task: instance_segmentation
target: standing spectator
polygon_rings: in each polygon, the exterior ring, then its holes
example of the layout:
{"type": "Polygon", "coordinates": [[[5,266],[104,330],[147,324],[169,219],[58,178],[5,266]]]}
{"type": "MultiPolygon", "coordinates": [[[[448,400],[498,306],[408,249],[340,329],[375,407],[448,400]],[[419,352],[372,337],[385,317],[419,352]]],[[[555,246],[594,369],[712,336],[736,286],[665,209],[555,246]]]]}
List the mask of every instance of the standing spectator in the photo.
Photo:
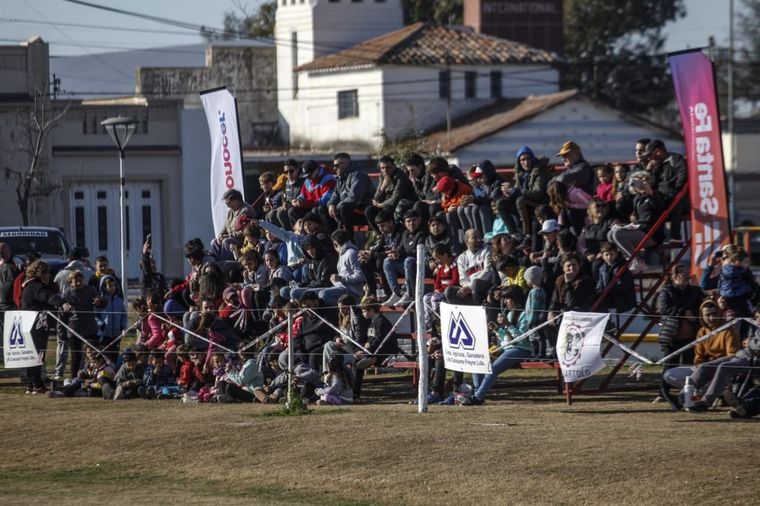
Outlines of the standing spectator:
{"type": "Polygon", "coordinates": [[[426,230],[422,227],[419,213],[413,210],[408,210],[404,217],[405,230],[402,234],[400,243],[397,248],[388,251],[386,258],[383,263],[383,271],[391,291],[390,296],[382,305],[406,308],[414,299],[416,275],[416,247],[424,244],[427,234],[426,230]],[[401,288],[396,277],[403,274],[405,278],[405,294],[400,295],[401,288]]]}
{"type": "Polygon", "coordinates": [[[102,278],[100,288],[100,295],[105,304],[99,315],[99,319],[101,328],[100,337],[100,348],[108,347],[106,351],[104,352],[111,362],[116,363],[119,353],[121,337],[121,333],[127,328],[127,312],[123,299],[119,296],[117,282],[115,276],[107,275],[102,278]]]}
{"type": "Polygon", "coordinates": [[[329,306],[336,306],[337,302],[341,295],[348,294],[359,296],[362,294],[364,285],[366,279],[358,259],[358,251],[355,245],[350,240],[351,234],[343,230],[338,230],[332,234],[333,246],[336,251],[339,255],[337,267],[338,273],[331,276],[331,280],[333,287],[323,289],[319,291],[319,298],[329,306]]]}
{"type": "Polygon", "coordinates": [[[267,220],[286,230],[292,230],[294,223],[291,222],[288,216],[288,212],[292,204],[291,203],[298,198],[304,181],[301,175],[298,162],[294,159],[287,159],[284,164],[283,170],[287,177],[282,192],[282,201],[280,207],[276,209],[275,215],[272,220],[268,214],[267,220]]]}
{"type": "Polygon", "coordinates": [[[574,186],[582,190],[589,195],[594,194],[594,173],[591,167],[584,158],[580,148],[574,141],[567,141],[562,146],[557,155],[563,159],[565,170],[555,178],[555,180],[564,183],[567,187],[574,186]]]}
{"type": "MultiPolygon", "coordinates": [[[[48,342],[48,336],[47,315],[42,312],[58,308],[71,309],[58,294],[58,290],[50,284],[50,266],[42,260],[36,260],[27,267],[25,279],[23,285],[21,310],[40,311],[31,332],[32,340],[36,349],[42,360],[43,364],[48,342]]],[[[28,384],[26,394],[41,394],[47,391],[42,379],[42,369],[44,365],[26,368],[26,376],[28,384]]]]}
{"type": "Polygon", "coordinates": [[[140,281],[141,293],[143,297],[152,292],[157,292],[163,294],[167,292],[168,286],[164,275],[158,271],[156,262],[151,252],[152,244],[150,234],[146,239],[143,245],[143,254],[140,262],[141,276],[140,281]]]}
{"type": "Polygon", "coordinates": [[[291,224],[302,218],[309,212],[320,213],[324,214],[326,211],[326,207],[335,190],[337,181],[336,177],[332,170],[319,164],[313,160],[308,160],[302,164],[302,174],[305,178],[298,197],[289,202],[291,206],[288,212],[288,216],[291,224]]]}
{"type": "MultiPolygon", "coordinates": [[[[69,313],[68,319],[69,333],[68,338],[71,355],[71,375],[73,379],[84,364],[83,343],[78,336],[82,337],[91,348],[98,349],[98,327],[96,317],[99,309],[103,309],[106,305],[106,301],[102,298],[99,290],[94,287],[85,284],[84,276],[79,270],[69,274],[70,289],[64,293],[63,297],[67,304],[63,309],[69,313]]],[[[65,356],[59,358],[64,365],[66,360],[65,356]]]]}
{"type": "MultiPolygon", "coordinates": [[[[6,243],[0,241],[0,329],[3,329],[4,319],[5,312],[17,309],[13,299],[13,288],[16,277],[20,274],[20,270],[13,261],[11,247],[6,243]]],[[[2,343],[0,343],[0,358],[2,355],[2,343]]]]}
{"type": "Polygon", "coordinates": [[[115,271],[110,266],[108,258],[104,256],[98,256],[95,260],[95,270],[93,275],[89,279],[88,283],[100,291],[101,285],[101,281],[105,276],[109,275],[113,277],[117,285],[117,292],[119,296],[123,298],[123,293],[121,281],[116,275],[115,271]]]}
{"type": "Polygon", "coordinates": [[[400,218],[411,205],[416,196],[412,185],[409,179],[401,170],[397,168],[392,158],[384,155],[379,161],[380,180],[372,202],[365,210],[366,219],[370,226],[376,230],[375,218],[381,210],[389,211],[394,214],[394,218],[400,218]]]}
{"type": "Polygon", "coordinates": [[[328,203],[327,216],[321,216],[327,225],[332,220],[336,221],[342,229],[351,231],[354,225],[361,224],[364,219],[356,215],[355,210],[365,209],[371,202],[373,194],[373,185],[368,175],[353,162],[347,153],[337,153],[334,158],[333,167],[337,173],[338,179],[336,190],[328,203]]]}
{"type": "MultiPolygon", "coordinates": [[[[677,195],[688,181],[688,173],[685,157],[676,153],[668,152],[663,141],[656,139],[649,143],[644,154],[648,159],[647,169],[653,174],[656,185],[656,189],[664,198],[667,203],[672,203],[677,195]]],[[[681,225],[683,217],[690,207],[690,203],[688,193],[672,210],[668,218],[670,225],[670,242],[674,244],[682,243],[681,225]]]]}

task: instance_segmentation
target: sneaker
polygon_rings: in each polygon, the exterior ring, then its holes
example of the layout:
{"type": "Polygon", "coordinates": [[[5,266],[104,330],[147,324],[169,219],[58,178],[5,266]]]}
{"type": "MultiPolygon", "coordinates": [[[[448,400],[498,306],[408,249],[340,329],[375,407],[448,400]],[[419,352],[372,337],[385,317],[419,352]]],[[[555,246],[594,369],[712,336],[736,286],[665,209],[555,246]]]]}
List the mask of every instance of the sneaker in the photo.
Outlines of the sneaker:
{"type": "Polygon", "coordinates": [[[673,410],[678,411],[682,410],[683,404],[680,397],[673,394],[669,392],[663,391],[662,394],[663,398],[669,402],[673,410]]]}
{"type": "Polygon", "coordinates": [[[394,307],[401,308],[405,308],[414,301],[412,297],[410,295],[405,293],[394,305],[394,307]]]}
{"type": "Polygon", "coordinates": [[[737,404],[729,413],[730,418],[747,418],[748,414],[745,406],[743,401],[739,399],[735,399],[737,400],[737,404]]]}
{"type": "Polygon", "coordinates": [[[47,394],[48,390],[46,387],[35,387],[32,392],[32,395],[43,395],[47,394]]]}
{"type": "Polygon", "coordinates": [[[392,293],[390,297],[385,301],[381,304],[384,306],[393,307],[400,299],[401,301],[401,296],[398,295],[394,293],[392,293]]]}
{"type": "Polygon", "coordinates": [[[729,386],[724,392],[722,396],[723,402],[724,400],[725,405],[735,409],[739,406],[739,400],[729,386]]]}
{"type": "Polygon", "coordinates": [[[26,390],[25,393],[26,394],[33,394],[34,389],[33,385],[28,385],[26,390]]]}
{"type": "Polygon", "coordinates": [[[660,403],[665,401],[665,399],[663,396],[659,395],[653,399],[652,403],[660,403]]]}
{"type": "Polygon", "coordinates": [[[56,382],[60,382],[64,380],[64,378],[61,374],[57,374],[53,377],[52,381],[56,382]]]}
{"type": "Polygon", "coordinates": [[[630,264],[629,269],[632,274],[639,274],[644,272],[647,270],[647,266],[644,261],[639,258],[634,258],[630,264]]]}
{"type": "Polygon", "coordinates": [[[708,411],[709,410],[709,406],[703,401],[697,401],[690,406],[686,408],[687,411],[695,413],[704,413],[708,411]]]}
{"type": "Polygon", "coordinates": [[[477,406],[482,405],[484,404],[484,400],[479,398],[474,395],[469,395],[471,396],[467,396],[462,399],[460,405],[465,406],[477,406]]]}
{"type": "Polygon", "coordinates": [[[146,390],[144,386],[140,386],[137,390],[138,396],[143,399],[148,399],[146,390]]]}

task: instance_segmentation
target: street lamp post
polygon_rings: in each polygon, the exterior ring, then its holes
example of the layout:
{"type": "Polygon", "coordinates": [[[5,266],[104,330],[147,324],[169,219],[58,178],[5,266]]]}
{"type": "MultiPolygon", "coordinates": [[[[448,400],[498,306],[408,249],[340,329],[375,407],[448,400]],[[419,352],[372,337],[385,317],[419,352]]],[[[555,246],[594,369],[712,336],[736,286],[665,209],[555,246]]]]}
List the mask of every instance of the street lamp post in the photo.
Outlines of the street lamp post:
{"type": "Polygon", "coordinates": [[[124,201],[125,193],[124,163],[126,146],[135,130],[137,124],[137,120],[133,118],[120,116],[106,119],[101,124],[114,142],[119,152],[119,183],[120,191],[119,195],[120,215],[120,247],[121,275],[123,294],[126,304],[127,290],[126,263],[125,257],[126,255],[125,244],[126,240],[125,221],[125,205],[124,201]]]}

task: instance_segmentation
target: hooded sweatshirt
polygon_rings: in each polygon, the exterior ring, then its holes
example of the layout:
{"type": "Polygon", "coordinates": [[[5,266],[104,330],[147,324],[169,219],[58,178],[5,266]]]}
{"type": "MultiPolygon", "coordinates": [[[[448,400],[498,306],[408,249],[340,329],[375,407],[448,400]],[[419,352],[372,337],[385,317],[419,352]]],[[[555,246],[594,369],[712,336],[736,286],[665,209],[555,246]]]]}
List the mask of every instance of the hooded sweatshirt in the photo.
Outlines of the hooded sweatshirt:
{"type": "Polygon", "coordinates": [[[520,194],[523,195],[528,192],[529,188],[530,171],[524,171],[519,161],[522,155],[527,154],[531,160],[531,168],[536,166],[537,159],[534,153],[527,145],[523,145],[518,150],[516,154],[515,170],[514,173],[513,186],[518,189],[520,194]]]}
{"type": "Polygon", "coordinates": [[[314,177],[306,178],[301,188],[299,198],[302,202],[303,208],[311,208],[327,204],[331,198],[336,188],[337,180],[331,169],[329,169],[324,166],[320,166],[318,170],[314,172],[314,177]]]}
{"type": "Polygon", "coordinates": [[[340,253],[338,260],[337,268],[340,281],[334,285],[346,288],[355,295],[360,295],[363,291],[363,286],[366,280],[365,276],[358,259],[358,251],[356,246],[352,242],[347,242],[341,246],[340,253]]]}
{"type": "Polygon", "coordinates": [[[106,275],[101,278],[99,286],[101,297],[105,302],[105,306],[98,316],[102,335],[108,337],[117,337],[127,326],[127,312],[123,300],[118,294],[118,282],[114,276],[110,275],[106,275]],[[112,279],[117,282],[117,292],[111,296],[105,288],[105,284],[108,279],[112,279]]]}
{"type": "MultiPolygon", "coordinates": [[[[718,358],[729,356],[733,356],[740,348],[739,336],[735,326],[734,326],[717,333],[710,338],[695,345],[695,353],[694,364],[696,365],[714,360],[718,358]]],[[[702,316],[702,309],[708,306],[712,306],[720,312],[718,305],[712,300],[708,299],[700,305],[700,322],[701,326],[697,333],[697,339],[709,333],[713,330],[707,325],[702,316]]]]}

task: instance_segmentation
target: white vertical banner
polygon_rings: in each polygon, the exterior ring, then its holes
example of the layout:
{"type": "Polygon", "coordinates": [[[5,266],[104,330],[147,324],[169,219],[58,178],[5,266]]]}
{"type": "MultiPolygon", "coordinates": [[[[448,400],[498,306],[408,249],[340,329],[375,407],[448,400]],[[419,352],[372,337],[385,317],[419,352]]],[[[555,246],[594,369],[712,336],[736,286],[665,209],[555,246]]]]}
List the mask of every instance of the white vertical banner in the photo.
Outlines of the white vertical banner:
{"type": "Polygon", "coordinates": [[[200,96],[206,116],[210,134],[211,144],[211,156],[210,183],[212,216],[215,233],[218,234],[223,230],[228,211],[222,197],[225,192],[231,189],[239,190],[245,199],[243,184],[242,149],[239,130],[236,99],[226,87],[201,92],[200,96]]]}
{"type": "Polygon", "coordinates": [[[38,313],[34,311],[7,311],[5,314],[3,334],[4,368],[20,368],[33,367],[42,365],[41,357],[34,344],[31,335],[31,331],[36,322],[38,313]]]}
{"type": "Polygon", "coordinates": [[[489,352],[488,333],[485,308],[481,306],[453,305],[443,302],[440,305],[443,356],[446,369],[463,372],[486,374],[491,374],[491,364],[489,352]]]}
{"type": "Polygon", "coordinates": [[[570,311],[563,313],[556,348],[558,360],[566,383],[572,383],[588,378],[603,368],[604,364],[600,352],[601,341],[610,313],[585,313],[570,311]]]}

